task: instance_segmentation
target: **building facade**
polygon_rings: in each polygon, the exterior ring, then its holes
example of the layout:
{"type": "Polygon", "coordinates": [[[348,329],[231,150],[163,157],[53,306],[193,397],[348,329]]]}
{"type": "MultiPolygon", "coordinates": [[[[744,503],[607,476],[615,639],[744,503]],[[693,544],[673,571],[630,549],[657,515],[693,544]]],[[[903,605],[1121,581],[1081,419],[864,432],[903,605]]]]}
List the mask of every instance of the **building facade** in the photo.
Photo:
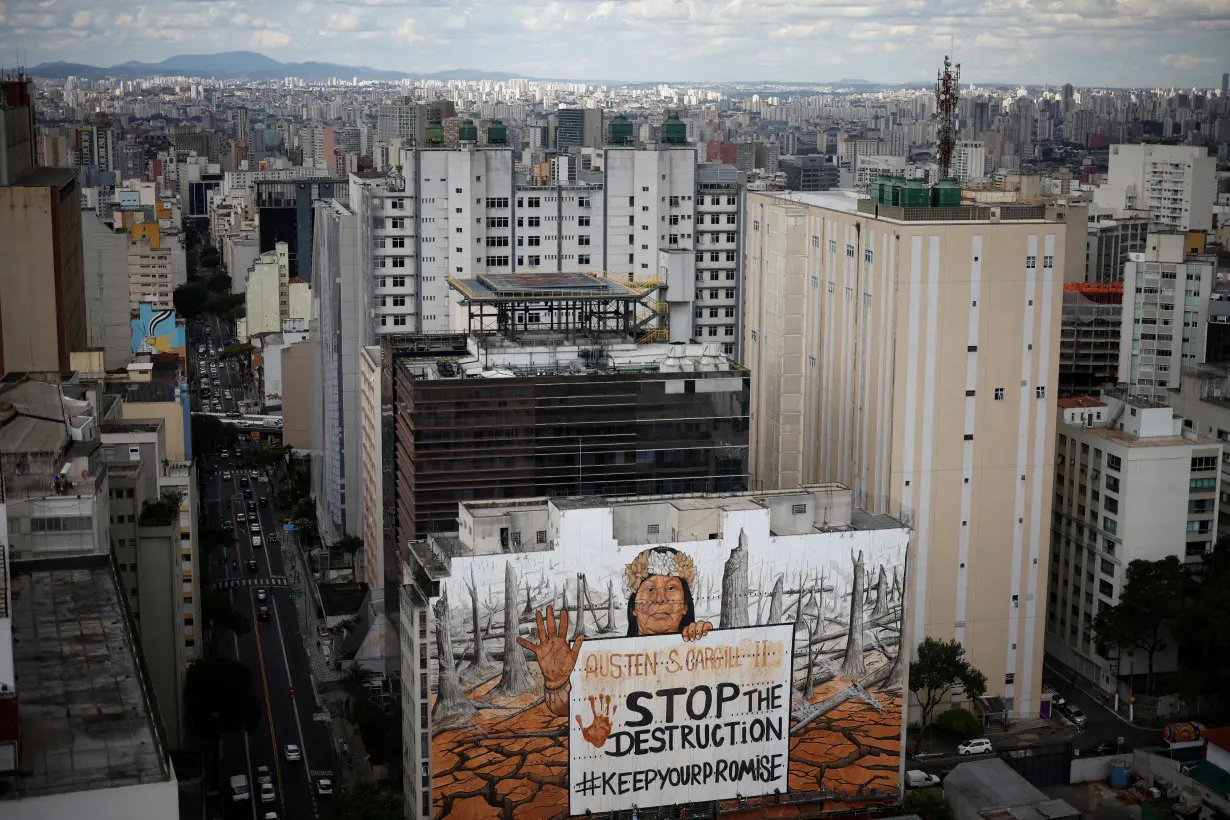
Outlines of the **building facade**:
{"type": "Polygon", "coordinates": [[[1178,387],[1179,376],[1184,368],[1205,363],[1209,304],[1216,274],[1216,262],[1211,258],[1185,254],[1185,234],[1149,234],[1145,252],[1131,255],[1124,269],[1123,282],[1124,294],[1132,296],[1133,301],[1124,303],[1121,323],[1118,382],[1125,384],[1135,394],[1165,402],[1169,390],[1178,387]]]}
{"type": "Polygon", "coordinates": [[[834,194],[749,194],[745,228],[747,238],[745,360],[752,374],[751,479],[759,486],[787,488],[821,480],[840,481],[853,489],[856,505],[902,518],[916,530],[911,580],[918,604],[912,622],[914,641],[928,635],[962,642],[972,662],[988,676],[988,695],[1002,696],[1014,714],[1037,715],[1042,653],[1046,523],[1050,515],[1060,315],[1064,267],[1072,226],[1063,212],[1034,207],[991,208],[900,208],[834,194]]]}
{"type": "MultiPolygon", "coordinates": [[[[1214,546],[1219,516],[1219,486],[1223,447],[1218,439],[1196,435],[1168,405],[1120,391],[1107,391],[1099,398],[1061,399],[1057,444],[1046,638],[1047,652],[1108,692],[1118,692],[1118,676],[1147,672],[1148,660],[1143,653],[1101,657],[1092,626],[1098,612],[1118,603],[1127,565],[1134,560],[1157,560],[1173,555],[1188,564],[1198,565],[1214,546]]],[[[1154,672],[1175,669],[1173,646],[1154,657],[1154,672]]],[[[1126,697],[1132,693],[1131,686],[1123,688],[1126,697]]]]}
{"type": "Polygon", "coordinates": [[[1216,159],[1202,146],[1135,144],[1110,145],[1108,181],[1095,192],[1095,203],[1113,208],[1118,216],[1128,210],[1142,211],[1149,217],[1151,229],[1162,231],[1210,230],[1216,190],[1216,159]]]}
{"type": "Polygon", "coordinates": [[[1121,281],[1105,284],[1065,283],[1064,287],[1059,354],[1059,395],[1063,397],[1095,393],[1105,385],[1117,383],[1124,293],[1121,281]]]}

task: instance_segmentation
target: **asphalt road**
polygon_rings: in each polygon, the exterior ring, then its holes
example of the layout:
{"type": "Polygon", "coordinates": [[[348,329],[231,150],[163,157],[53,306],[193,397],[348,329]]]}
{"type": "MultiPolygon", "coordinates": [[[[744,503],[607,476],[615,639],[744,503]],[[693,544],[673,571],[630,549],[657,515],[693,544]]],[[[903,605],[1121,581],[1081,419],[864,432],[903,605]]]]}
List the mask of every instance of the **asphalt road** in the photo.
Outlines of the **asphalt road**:
{"type": "MultiPolygon", "coordinates": [[[[210,558],[210,591],[226,591],[235,609],[250,618],[253,631],[237,638],[223,632],[217,653],[243,661],[252,671],[258,695],[263,704],[261,721],[252,732],[233,732],[224,737],[219,785],[229,818],[263,820],[270,811],[290,820],[316,820],[325,816],[325,799],[317,796],[315,781],[320,777],[333,778],[334,765],[327,712],[316,700],[307,657],[281,551],[281,514],[273,505],[274,490],[267,481],[240,467],[236,452],[227,459],[203,454],[204,467],[217,469],[216,477],[203,481],[201,496],[210,527],[221,527],[226,520],[232,523],[236,546],[210,558]],[[246,802],[232,802],[228,779],[235,774],[248,774],[253,799],[246,802]],[[260,766],[269,767],[277,799],[269,803],[260,802],[255,770],[260,766]],[[252,520],[257,521],[262,542],[272,534],[279,535],[279,546],[253,546],[252,520]],[[284,753],[287,743],[299,746],[303,759],[290,762],[284,753]],[[268,593],[266,602],[256,600],[260,588],[268,593]],[[268,619],[261,620],[258,609],[268,607],[268,619]],[[256,572],[247,570],[246,562],[256,561],[256,572]],[[269,506],[259,507],[260,497],[269,498],[269,506]],[[229,481],[222,478],[227,470],[233,474],[229,481]],[[245,499],[244,490],[250,490],[253,498],[245,499]],[[241,486],[246,475],[248,487],[241,486]]],[[[236,364],[217,363],[218,393],[231,389],[232,399],[221,398],[223,413],[235,409],[242,393],[236,364]]],[[[215,352],[222,350],[223,329],[218,319],[210,317],[215,352]]]]}

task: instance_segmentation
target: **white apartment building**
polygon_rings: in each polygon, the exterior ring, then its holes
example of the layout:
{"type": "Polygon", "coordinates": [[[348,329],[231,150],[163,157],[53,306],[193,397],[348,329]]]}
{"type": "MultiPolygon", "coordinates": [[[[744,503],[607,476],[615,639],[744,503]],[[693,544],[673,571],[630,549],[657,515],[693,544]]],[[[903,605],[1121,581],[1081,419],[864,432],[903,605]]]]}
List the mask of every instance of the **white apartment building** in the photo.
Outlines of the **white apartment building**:
{"type": "Polygon", "coordinates": [[[857,156],[854,166],[854,183],[857,190],[865,194],[870,191],[871,186],[879,176],[889,176],[902,177],[906,176],[907,166],[907,161],[905,157],[886,155],[857,156]]]}
{"type": "Polygon", "coordinates": [[[988,679],[988,695],[1003,697],[1015,715],[1037,715],[1041,681],[1047,536],[1050,513],[1060,320],[1065,266],[1083,266],[1085,216],[1037,207],[968,208],[962,219],[953,219],[949,208],[900,208],[829,192],[749,193],[745,226],[747,241],[744,360],[752,374],[751,481],[774,489],[832,480],[852,487],[856,506],[906,521],[915,531],[911,573],[916,606],[911,621],[914,642],[927,635],[959,641],[988,679]]]}
{"type": "MultiPolygon", "coordinates": [[[[1172,555],[1189,564],[1199,564],[1214,545],[1219,514],[1218,480],[1223,456],[1221,442],[1186,429],[1186,422],[1167,405],[1125,392],[1107,391],[1100,400],[1088,398],[1060,399],[1057,444],[1046,635],[1047,652],[1112,694],[1117,688],[1116,674],[1146,673],[1149,659],[1143,652],[1108,658],[1099,655],[1091,623],[1101,609],[1118,604],[1126,566],[1135,559],[1156,560],[1172,555]]],[[[1154,671],[1168,671],[1176,666],[1173,645],[1155,656],[1154,671]]]]}
{"type": "Polygon", "coordinates": [[[1142,253],[1130,253],[1123,272],[1124,298],[1121,329],[1118,382],[1127,384],[1130,392],[1165,402],[1169,390],[1179,388],[1179,375],[1185,366],[1202,364],[1205,360],[1209,300],[1216,274],[1215,260],[1185,254],[1185,234],[1151,234],[1142,253]]]}
{"type": "Polygon", "coordinates": [[[260,255],[247,272],[244,291],[246,310],[241,338],[246,339],[268,333],[280,333],[283,328],[283,320],[290,318],[289,305],[289,252],[287,242],[277,242],[274,250],[260,255]]]}
{"type": "Polygon", "coordinates": [[[1094,204],[1113,209],[1116,215],[1125,215],[1125,211],[1143,211],[1149,216],[1152,228],[1158,230],[1210,230],[1216,190],[1216,157],[1210,156],[1206,148],[1197,146],[1139,144],[1110,146],[1109,171],[1106,183],[1095,189],[1094,204]]]}
{"type": "Polygon", "coordinates": [[[978,141],[958,141],[955,145],[952,160],[952,176],[962,183],[972,179],[980,179],[986,175],[986,150],[985,143],[978,141]]]}

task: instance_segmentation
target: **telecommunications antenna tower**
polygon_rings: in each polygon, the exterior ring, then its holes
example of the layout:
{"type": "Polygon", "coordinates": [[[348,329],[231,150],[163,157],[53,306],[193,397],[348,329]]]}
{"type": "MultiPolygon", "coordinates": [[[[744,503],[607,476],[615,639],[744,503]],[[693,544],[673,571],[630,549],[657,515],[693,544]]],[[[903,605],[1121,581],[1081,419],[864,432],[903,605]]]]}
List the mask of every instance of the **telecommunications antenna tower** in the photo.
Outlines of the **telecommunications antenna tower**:
{"type": "Polygon", "coordinates": [[[939,119],[937,132],[939,179],[946,179],[950,176],[956,133],[956,114],[959,86],[960,64],[953,64],[949,55],[945,55],[942,69],[938,74],[935,90],[939,119]]]}

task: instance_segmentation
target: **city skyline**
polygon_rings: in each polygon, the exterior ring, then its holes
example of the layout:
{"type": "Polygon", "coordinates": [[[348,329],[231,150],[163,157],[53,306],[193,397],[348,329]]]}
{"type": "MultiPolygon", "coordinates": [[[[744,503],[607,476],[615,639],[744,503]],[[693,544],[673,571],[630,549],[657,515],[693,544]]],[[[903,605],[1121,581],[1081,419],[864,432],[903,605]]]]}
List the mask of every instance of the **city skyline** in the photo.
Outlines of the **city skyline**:
{"type": "Polygon", "coordinates": [[[386,70],[427,73],[462,68],[555,79],[696,82],[833,82],[849,76],[884,84],[928,81],[938,55],[952,49],[964,66],[963,81],[975,83],[1072,84],[1123,87],[1217,87],[1224,65],[1228,12],[1213,3],[1182,2],[1156,9],[1136,0],[1110,6],[1090,0],[1058,10],[1038,9],[1023,1],[990,9],[968,2],[887,4],[729,0],[715,5],[669,0],[550,0],[511,5],[472,0],[453,7],[416,0],[367,0],[346,3],[309,0],[272,0],[258,5],[238,0],[180,0],[155,7],[67,0],[5,0],[0,3],[0,54],[28,65],[61,60],[107,66],[133,59],[153,63],[175,54],[252,49],[287,63],[310,59],[386,70]]]}

